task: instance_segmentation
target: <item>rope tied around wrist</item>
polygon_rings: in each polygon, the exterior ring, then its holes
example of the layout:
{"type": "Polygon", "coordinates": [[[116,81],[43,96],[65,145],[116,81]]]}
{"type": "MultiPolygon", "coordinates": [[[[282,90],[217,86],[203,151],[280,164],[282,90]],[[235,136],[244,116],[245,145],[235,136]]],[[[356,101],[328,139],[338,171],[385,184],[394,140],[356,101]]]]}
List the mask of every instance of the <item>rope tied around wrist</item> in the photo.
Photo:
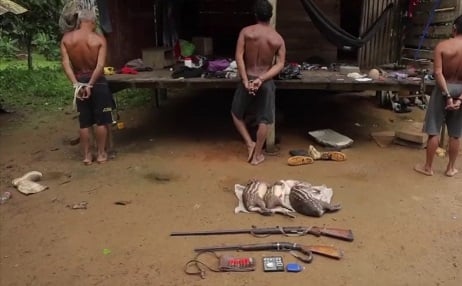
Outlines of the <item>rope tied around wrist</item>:
{"type": "Polygon", "coordinates": [[[78,82],[74,84],[73,85],[74,90],[73,105],[73,110],[77,109],[76,108],[76,100],[78,99],[82,99],[82,98],[79,94],[82,88],[87,87],[93,87],[93,86],[87,83],[83,83],[78,82]]]}

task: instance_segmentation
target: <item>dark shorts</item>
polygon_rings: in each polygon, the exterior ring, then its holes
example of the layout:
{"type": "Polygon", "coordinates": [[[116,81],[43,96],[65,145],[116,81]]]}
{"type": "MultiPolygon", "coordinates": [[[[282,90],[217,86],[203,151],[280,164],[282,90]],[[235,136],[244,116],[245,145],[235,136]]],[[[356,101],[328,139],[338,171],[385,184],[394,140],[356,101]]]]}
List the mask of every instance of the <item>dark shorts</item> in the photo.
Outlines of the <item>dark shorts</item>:
{"type": "Polygon", "coordinates": [[[255,95],[250,95],[248,91],[242,83],[239,84],[234,94],[234,97],[232,103],[231,112],[239,119],[243,120],[246,113],[248,109],[251,104],[255,104],[256,110],[256,119],[258,124],[262,123],[265,124],[272,124],[274,120],[275,100],[275,95],[276,87],[273,80],[268,81],[264,82],[255,95]]]}
{"type": "MultiPolygon", "coordinates": [[[[105,125],[113,123],[112,112],[115,108],[115,102],[111,92],[110,92],[106,78],[102,75],[96,82],[91,90],[91,96],[87,99],[83,100],[77,99],[77,110],[79,113],[79,118],[80,128],[88,128],[94,125],[105,125]]],[[[77,80],[81,83],[87,83],[90,79],[90,75],[83,75],[81,76],[77,76],[77,80]]]]}
{"type": "MultiPolygon", "coordinates": [[[[462,109],[454,111],[449,111],[445,109],[447,98],[441,94],[441,90],[437,87],[435,87],[429,101],[428,108],[426,112],[423,130],[426,133],[430,135],[439,135],[441,131],[443,124],[446,123],[448,135],[454,138],[460,138],[462,135],[462,109]]],[[[448,84],[449,93],[454,97],[459,97],[462,93],[462,84],[448,84]]]]}

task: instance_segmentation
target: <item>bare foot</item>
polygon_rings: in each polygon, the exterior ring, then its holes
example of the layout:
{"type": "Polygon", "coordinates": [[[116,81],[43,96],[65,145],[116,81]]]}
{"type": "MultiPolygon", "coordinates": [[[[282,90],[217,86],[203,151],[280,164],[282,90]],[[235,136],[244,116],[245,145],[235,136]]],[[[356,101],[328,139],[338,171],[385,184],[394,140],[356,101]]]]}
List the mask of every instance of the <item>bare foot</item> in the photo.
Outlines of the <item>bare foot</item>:
{"type": "Polygon", "coordinates": [[[451,177],[455,176],[458,172],[458,170],[454,168],[450,169],[452,170],[447,170],[445,173],[446,176],[451,177]]]}
{"type": "Polygon", "coordinates": [[[253,142],[248,146],[247,145],[248,153],[248,157],[247,162],[251,162],[252,158],[254,157],[254,153],[256,144],[257,143],[253,142]]]}
{"type": "Polygon", "coordinates": [[[92,155],[90,152],[88,155],[87,153],[83,161],[84,165],[88,165],[87,166],[92,164],[92,155]]]}
{"type": "Polygon", "coordinates": [[[101,164],[101,163],[105,163],[107,160],[107,153],[102,153],[104,154],[99,154],[97,158],[97,162],[101,164]]]}
{"type": "Polygon", "coordinates": [[[264,155],[261,154],[260,156],[254,156],[251,162],[249,162],[253,165],[257,165],[263,162],[265,159],[264,155]]]}
{"type": "Polygon", "coordinates": [[[432,176],[434,174],[432,169],[428,170],[423,166],[418,164],[419,165],[414,166],[414,170],[419,173],[427,176],[432,176]]]}

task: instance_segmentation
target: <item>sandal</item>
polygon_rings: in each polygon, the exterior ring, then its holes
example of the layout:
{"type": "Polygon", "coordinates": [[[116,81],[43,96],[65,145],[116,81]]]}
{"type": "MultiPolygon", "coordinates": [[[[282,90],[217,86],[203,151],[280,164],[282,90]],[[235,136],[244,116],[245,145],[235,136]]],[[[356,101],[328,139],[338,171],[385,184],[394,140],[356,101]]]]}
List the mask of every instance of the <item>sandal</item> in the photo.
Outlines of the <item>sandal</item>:
{"type": "Polygon", "coordinates": [[[311,164],[314,162],[314,159],[308,156],[293,156],[288,159],[288,165],[291,166],[298,166],[302,165],[311,164]]]}

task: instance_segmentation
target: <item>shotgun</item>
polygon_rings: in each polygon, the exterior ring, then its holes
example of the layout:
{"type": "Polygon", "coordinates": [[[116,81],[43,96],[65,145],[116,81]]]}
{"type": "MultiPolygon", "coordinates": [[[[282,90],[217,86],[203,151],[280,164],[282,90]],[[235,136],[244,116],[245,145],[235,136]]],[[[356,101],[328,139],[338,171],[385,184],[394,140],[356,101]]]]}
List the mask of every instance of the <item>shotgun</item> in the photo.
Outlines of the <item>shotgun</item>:
{"type": "Polygon", "coordinates": [[[354,239],[352,231],[348,229],[329,228],[313,226],[314,227],[304,227],[300,226],[290,227],[278,227],[266,228],[261,228],[253,227],[250,229],[224,230],[203,231],[185,232],[172,232],[169,236],[188,236],[211,235],[238,234],[248,233],[254,236],[267,236],[273,234],[283,234],[287,236],[303,236],[309,234],[317,236],[325,236],[343,240],[348,241],[353,241],[354,239]]]}
{"type": "Polygon", "coordinates": [[[293,256],[306,263],[311,263],[313,257],[312,253],[314,253],[325,256],[330,258],[339,259],[343,258],[343,252],[340,250],[332,246],[320,245],[301,245],[296,243],[284,242],[273,242],[269,243],[252,244],[242,245],[234,245],[206,247],[198,248],[193,250],[197,252],[214,251],[236,250],[247,251],[263,251],[267,250],[280,251],[289,251],[293,256]],[[303,253],[303,256],[297,253],[298,252],[303,253]]]}

